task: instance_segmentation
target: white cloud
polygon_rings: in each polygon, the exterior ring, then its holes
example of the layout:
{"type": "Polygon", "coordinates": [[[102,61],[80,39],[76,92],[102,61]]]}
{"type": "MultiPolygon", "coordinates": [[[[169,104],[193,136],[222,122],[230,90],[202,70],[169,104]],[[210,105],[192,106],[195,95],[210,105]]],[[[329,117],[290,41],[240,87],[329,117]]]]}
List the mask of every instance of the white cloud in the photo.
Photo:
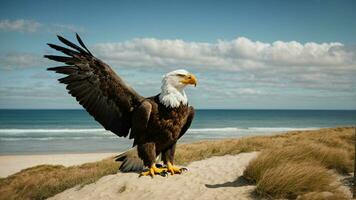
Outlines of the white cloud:
{"type": "Polygon", "coordinates": [[[98,57],[114,66],[127,67],[156,67],[169,69],[185,67],[192,70],[206,72],[206,70],[210,71],[216,75],[221,75],[221,81],[225,81],[224,85],[226,90],[226,82],[228,75],[232,86],[232,90],[234,94],[261,94],[261,88],[288,88],[327,91],[346,92],[356,87],[356,49],[347,47],[343,44],[338,42],[324,43],[309,42],[304,44],[294,41],[288,42],[278,41],[270,43],[266,43],[258,41],[253,41],[244,37],[240,37],[230,41],[220,40],[214,43],[208,43],[188,42],[181,40],[162,40],[150,38],[136,39],[124,42],[114,43],[103,43],[94,45],[94,51],[98,57]],[[248,87],[258,87],[253,90],[251,88],[243,90],[236,90],[236,86],[241,83],[248,84],[248,87]]]}
{"type": "Polygon", "coordinates": [[[234,40],[228,41],[220,40],[215,43],[208,43],[186,42],[182,40],[161,40],[150,38],[138,39],[117,43],[104,43],[95,45],[95,49],[99,56],[119,64],[130,66],[150,66],[183,65],[188,64],[192,66],[211,67],[216,67],[234,70],[262,68],[270,65],[277,66],[349,66],[355,64],[355,52],[346,50],[343,44],[339,43],[322,43],[320,44],[312,42],[302,44],[296,41],[288,42],[277,41],[272,43],[265,43],[257,41],[252,41],[247,38],[240,37],[234,40]]]}
{"type": "Polygon", "coordinates": [[[13,20],[3,19],[5,20],[0,20],[0,30],[3,31],[9,31],[28,32],[35,32],[43,25],[40,23],[32,20],[28,20],[22,19],[13,20]]]}
{"type": "MultiPolygon", "coordinates": [[[[192,93],[192,99],[198,99],[193,95],[197,93],[210,101],[222,101],[227,98],[232,100],[241,98],[264,101],[274,98],[278,101],[278,98],[290,100],[300,98],[304,96],[333,99],[352,98],[356,95],[355,89],[356,85],[356,49],[337,42],[331,43],[319,43],[311,42],[303,44],[295,41],[289,42],[278,41],[270,43],[265,43],[257,41],[252,41],[246,38],[239,38],[229,41],[220,40],[214,43],[187,42],[182,40],[161,40],[149,38],[144,38],[115,43],[103,43],[94,45],[90,48],[95,55],[115,68],[120,67],[117,71],[122,77],[142,94],[149,95],[159,91],[160,78],[162,74],[173,69],[184,68],[197,74],[199,81],[198,87],[192,93]]],[[[15,53],[0,56],[0,69],[9,69],[31,67],[44,67],[39,69],[43,70],[48,66],[58,66],[44,59],[40,55],[15,53]]]]}
{"type": "Polygon", "coordinates": [[[85,32],[85,28],[71,24],[59,24],[61,23],[44,24],[33,20],[19,19],[15,20],[3,19],[4,20],[0,20],[0,31],[15,32],[27,32],[31,33],[35,32],[42,31],[53,33],[75,32],[76,32],[80,33],[85,32]]]}
{"type": "Polygon", "coordinates": [[[49,61],[44,59],[42,55],[33,54],[29,53],[20,53],[16,52],[18,53],[10,53],[2,55],[0,55],[0,69],[6,70],[10,70],[23,68],[27,68],[43,66],[50,63],[49,61]]]}
{"type": "Polygon", "coordinates": [[[264,93],[260,90],[252,88],[240,88],[242,89],[238,89],[237,92],[236,90],[237,94],[248,95],[255,95],[262,94],[264,93]]]}
{"type": "Polygon", "coordinates": [[[68,32],[77,33],[81,33],[85,32],[85,29],[83,27],[72,25],[74,24],[59,24],[55,23],[55,24],[48,25],[48,31],[54,33],[61,33],[68,32]]]}

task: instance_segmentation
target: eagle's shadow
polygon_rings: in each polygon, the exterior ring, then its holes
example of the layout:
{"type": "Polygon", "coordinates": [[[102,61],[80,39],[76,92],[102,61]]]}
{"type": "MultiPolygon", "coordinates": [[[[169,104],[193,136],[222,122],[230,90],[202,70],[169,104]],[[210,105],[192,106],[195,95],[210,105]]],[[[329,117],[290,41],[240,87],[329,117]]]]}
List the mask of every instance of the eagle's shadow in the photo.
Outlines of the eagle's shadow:
{"type": "MultiPolygon", "coordinates": [[[[224,183],[220,184],[206,184],[204,185],[208,188],[215,188],[232,187],[239,187],[251,185],[255,185],[249,181],[242,176],[240,176],[234,181],[224,183]]],[[[259,195],[257,194],[255,190],[249,194],[249,197],[254,200],[261,199],[259,195]]]]}
{"type": "Polygon", "coordinates": [[[251,183],[242,176],[239,177],[234,181],[224,183],[220,184],[206,184],[204,185],[208,188],[212,188],[229,187],[239,187],[243,186],[252,185],[251,183]]]}

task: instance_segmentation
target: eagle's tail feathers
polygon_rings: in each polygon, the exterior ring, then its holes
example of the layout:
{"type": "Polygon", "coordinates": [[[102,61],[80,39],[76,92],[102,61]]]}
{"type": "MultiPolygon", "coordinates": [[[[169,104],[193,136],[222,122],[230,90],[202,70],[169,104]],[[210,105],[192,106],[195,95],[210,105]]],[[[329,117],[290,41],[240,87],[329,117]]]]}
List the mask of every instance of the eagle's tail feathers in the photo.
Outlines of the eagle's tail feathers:
{"type": "Polygon", "coordinates": [[[137,150],[136,148],[133,148],[115,157],[115,161],[122,161],[122,163],[119,169],[122,172],[142,172],[144,168],[144,165],[142,160],[138,157],[137,150]]]}

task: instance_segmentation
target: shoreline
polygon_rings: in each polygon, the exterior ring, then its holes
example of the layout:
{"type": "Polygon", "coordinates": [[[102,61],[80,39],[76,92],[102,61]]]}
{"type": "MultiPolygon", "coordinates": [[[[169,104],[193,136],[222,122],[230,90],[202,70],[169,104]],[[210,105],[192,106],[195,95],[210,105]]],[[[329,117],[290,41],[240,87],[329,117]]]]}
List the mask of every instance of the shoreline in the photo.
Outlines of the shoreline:
{"type": "Polygon", "coordinates": [[[27,168],[32,167],[39,165],[62,165],[67,167],[72,166],[98,161],[109,157],[118,155],[120,152],[107,152],[105,153],[74,153],[52,154],[30,155],[0,155],[0,177],[3,178],[18,172],[22,170],[27,168]]]}
{"type": "MultiPolygon", "coordinates": [[[[19,139],[17,140],[2,140],[0,135],[0,147],[2,143],[4,145],[0,150],[0,156],[36,155],[45,155],[68,154],[80,154],[101,153],[124,152],[132,147],[133,140],[129,140],[126,138],[119,138],[124,140],[117,141],[118,137],[112,133],[114,139],[110,138],[101,138],[97,140],[87,139],[75,139],[73,143],[69,138],[68,141],[74,144],[66,146],[62,143],[67,140],[52,139],[47,141],[42,139],[36,140],[19,139]],[[79,147],[84,145],[89,141],[90,146],[83,148],[79,147]],[[71,148],[74,146],[78,147],[80,148],[71,148]],[[104,146],[106,148],[96,148],[104,146]]],[[[284,134],[293,131],[308,131],[340,127],[336,126],[334,127],[245,127],[233,127],[211,128],[204,128],[192,129],[185,134],[187,135],[179,140],[179,144],[187,144],[197,142],[212,141],[230,139],[237,139],[246,137],[261,136],[270,136],[278,134],[284,134]],[[204,135],[200,135],[203,131],[208,132],[204,135]],[[220,130],[222,130],[229,130],[226,132],[220,130]],[[249,130],[249,134],[245,132],[249,130]]],[[[347,126],[341,126],[342,127],[349,127],[347,126]]]]}
{"type": "MultiPolygon", "coordinates": [[[[35,153],[31,152],[27,153],[11,154],[0,154],[0,178],[4,178],[8,176],[16,173],[22,170],[39,165],[62,165],[66,167],[71,166],[80,165],[86,163],[95,162],[113,156],[119,155],[121,152],[108,151],[106,152],[41,152],[35,153]]],[[[350,128],[353,126],[346,126],[342,127],[322,128],[315,129],[301,130],[295,130],[283,132],[278,132],[266,134],[253,134],[246,136],[226,138],[214,138],[202,140],[194,141],[183,141],[179,143],[182,145],[188,145],[192,143],[220,141],[232,139],[240,139],[252,137],[266,137],[270,136],[281,135],[296,132],[304,132],[324,130],[343,128],[350,128]]]]}

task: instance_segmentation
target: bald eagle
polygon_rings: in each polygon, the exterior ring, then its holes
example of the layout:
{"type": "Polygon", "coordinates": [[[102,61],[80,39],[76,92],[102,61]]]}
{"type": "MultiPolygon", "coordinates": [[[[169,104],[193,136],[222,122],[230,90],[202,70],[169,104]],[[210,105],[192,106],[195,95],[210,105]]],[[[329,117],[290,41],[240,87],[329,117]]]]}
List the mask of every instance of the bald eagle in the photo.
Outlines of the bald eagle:
{"type": "Polygon", "coordinates": [[[194,117],[194,108],[188,105],[187,97],[184,88],[188,85],[192,85],[196,86],[197,80],[194,75],[185,70],[178,70],[170,72],[163,76],[162,84],[160,93],[154,96],[145,98],[138,94],[134,89],[129,86],[113,71],[111,67],[93,55],[84,44],[78,34],[75,34],[80,46],[75,44],[60,36],[57,38],[68,47],[59,46],[54,44],[47,44],[52,48],[65,54],[65,56],[49,55],[45,55],[44,57],[55,61],[64,63],[64,66],[54,67],[48,68],[48,70],[67,75],[66,77],[58,79],[60,83],[65,84],[68,91],[86,110],[97,121],[106,129],[120,137],[128,137],[134,140],[133,145],[137,150],[137,157],[141,162],[142,168],[137,160],[131,159],[128,154],[121,154],[118,159],[124,160],[120,168],[123,171],[135,171],[140,170],[145,166],[148,170],[140,172],[142,176],[153,176],[156,174],[168,173],[174,174],[181,173],[184,169],[174,165],[174,157],[177,140],[182,137],[190,126],[194,117]],[[159,168],[156,164],[157,155],[161,155],[164,165],[159,168]]]}

